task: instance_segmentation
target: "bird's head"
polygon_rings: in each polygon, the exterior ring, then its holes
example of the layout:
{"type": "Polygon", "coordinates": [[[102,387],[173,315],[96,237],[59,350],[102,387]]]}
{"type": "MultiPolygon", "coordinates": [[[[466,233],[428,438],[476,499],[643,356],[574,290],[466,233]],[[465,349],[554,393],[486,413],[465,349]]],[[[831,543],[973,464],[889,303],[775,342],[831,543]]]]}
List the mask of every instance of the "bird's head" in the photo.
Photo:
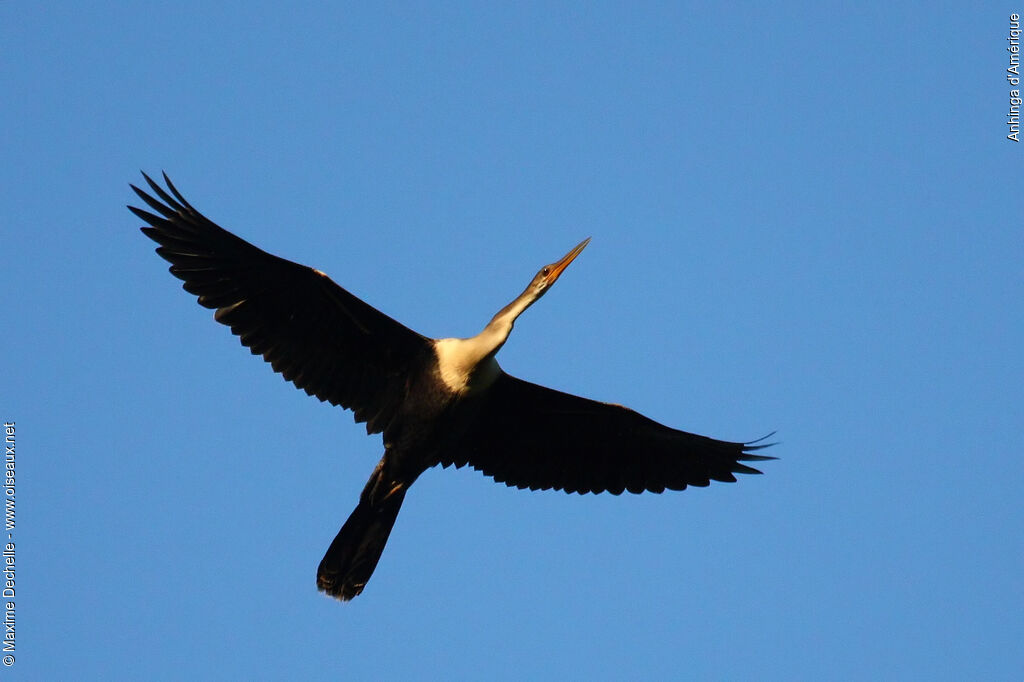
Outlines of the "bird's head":
{"type": "Polygon", "coordinates": [[[544,266],[539,270],[527,289],[536,293],[536,298],[542,296],[554,283],[573,260],[579,255],[589,242],[591,238],[587,238],[575,247],[563,257],[555,262],[544,266]]]}
{"type": "Polygon", "coordinates": [[[559,260],[541,268],[524,291],[514,300],[497,313],[485,329],[484,333],[496,334],[495,351],[503,344],[514,325],[515,320],[531,305],[542,297],[569,265],[589,243],[591,238],[587,238],[559,260]]]}

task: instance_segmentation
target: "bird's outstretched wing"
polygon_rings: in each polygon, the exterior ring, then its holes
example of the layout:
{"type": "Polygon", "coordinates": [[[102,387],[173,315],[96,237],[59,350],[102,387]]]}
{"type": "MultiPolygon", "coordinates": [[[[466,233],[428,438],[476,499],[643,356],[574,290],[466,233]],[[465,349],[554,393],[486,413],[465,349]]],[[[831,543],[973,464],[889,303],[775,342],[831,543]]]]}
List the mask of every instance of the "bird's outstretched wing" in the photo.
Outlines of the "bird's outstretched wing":
{"type": "Polygon", "coordinates": [[[271,255],[217,226],[191,206],[164,175],[169,193],[143,173],[156,199],[132,184],[132,189],[155,213],[129,206],[130,210],[149,225],[140,229],[158,244],[157,253],[171,263],[170,272],[184,282],[183,289],[197,296],[200,305],[215,310],[215,320],[230,327],[243,345],[269,362],[274,370],[312,396],[354,410],[356,421],[366,421],[368,433],[385,430],[404,394],[408,368],[430,350],[429,341],[349,293],[317,270],[271,255]]]}
{"type": "Polygon", "coordinates": [[[480,399],[479,411],[459,451],[446,453],[439,464],[460,466],[469,465],[510,486],[534,489],[555,489],[579,493],[608,491],[612,493],[675,490],[693,486],[707,486],[711,480],[735,482],[734,473],[761,473],[740,462],[775,459],[752,453],[766,445],[726,442],[669,428],[625,407],[577,397],[502,374],[480,399]]]}

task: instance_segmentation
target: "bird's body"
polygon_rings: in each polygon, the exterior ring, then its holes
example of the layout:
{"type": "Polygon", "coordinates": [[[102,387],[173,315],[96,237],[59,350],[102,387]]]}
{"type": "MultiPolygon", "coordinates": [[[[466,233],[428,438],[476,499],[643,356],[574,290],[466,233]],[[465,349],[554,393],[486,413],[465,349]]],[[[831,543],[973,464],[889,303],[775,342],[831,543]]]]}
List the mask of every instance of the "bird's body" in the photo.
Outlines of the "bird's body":
{"type": "Polygon", "coordinates": [[[659,491],[707,485],[710,480],[735,481],[734,473],[761,473],[739,462],[772,459],[752,452],[766,446],[717,440],[665,427],[625,407],[569,395],[512,377],[502,370],[494,357],[508,338],[516,319],[546,292],[590,240],[584,241],[557,262],[543,267],[520,296],[499,311],[476,337],[429,339],[407,328],[345,291],[321,272],[266,253],[212,223],[188,204],[164,175],[170,194],[145,176],[158,200],[133,186],[136,192],[157,214],[129,206],[147,225],[142,231],[161,245],[156,251],[172,264],[170,271],[248,347],[299,388],[321,399],[353,410],[357,421],[366,421],[368,433],[382,432],[385,450],[356,507],[332,543],[318,569],[318,588],[345,601],[359,594],[375,568],[409,486],[431,466],[472,466],[508,486],[582,493],[659,491]]]}

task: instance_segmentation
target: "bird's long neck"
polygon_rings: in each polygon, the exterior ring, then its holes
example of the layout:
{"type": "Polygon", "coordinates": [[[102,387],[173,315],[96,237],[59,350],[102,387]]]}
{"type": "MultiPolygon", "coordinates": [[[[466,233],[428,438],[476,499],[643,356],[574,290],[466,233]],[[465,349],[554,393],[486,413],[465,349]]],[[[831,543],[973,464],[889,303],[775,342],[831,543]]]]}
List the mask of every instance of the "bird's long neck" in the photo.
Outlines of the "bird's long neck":
{"type": "Polygon", "coordinates": [[[498,312],[479,334],[473,337],[464,339],[447,338],[436,341],[435,346],[442,378],[451,389],[460,393],[472,389],[481,384],[489,384],[496,375],[497,365],[493,360],[494,356],[507,339],[513,328],[516,318],[532,304],[539,297],[533,290],[527,289],[517,298],[498,312]]]}
{"type": "Polygon", "coordinates": [[[490,348],[484,357],[493,356],[501,347],[505,343],[513,328],[515,320],[531,305],[537,300],[538,296],[532,288],[528,288],[514,300],[499,311],[478,335],[474,339],[480,339],[481,348],[490,348]]]}

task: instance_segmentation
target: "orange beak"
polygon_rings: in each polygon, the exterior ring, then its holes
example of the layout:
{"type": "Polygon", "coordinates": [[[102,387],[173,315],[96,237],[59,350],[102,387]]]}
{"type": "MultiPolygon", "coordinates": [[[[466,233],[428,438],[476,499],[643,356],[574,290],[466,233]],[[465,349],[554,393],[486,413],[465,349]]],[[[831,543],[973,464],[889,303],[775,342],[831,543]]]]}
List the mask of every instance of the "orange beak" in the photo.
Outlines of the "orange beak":
{"type": "Polygon", "coordinates": [[[550,266],[551,270],[547,278],[548,287],[555,282],[561,274],[568,266],[582,251],[586,247],[590,240],[589,236],[574,248],[562,258],[550,266]]]}

